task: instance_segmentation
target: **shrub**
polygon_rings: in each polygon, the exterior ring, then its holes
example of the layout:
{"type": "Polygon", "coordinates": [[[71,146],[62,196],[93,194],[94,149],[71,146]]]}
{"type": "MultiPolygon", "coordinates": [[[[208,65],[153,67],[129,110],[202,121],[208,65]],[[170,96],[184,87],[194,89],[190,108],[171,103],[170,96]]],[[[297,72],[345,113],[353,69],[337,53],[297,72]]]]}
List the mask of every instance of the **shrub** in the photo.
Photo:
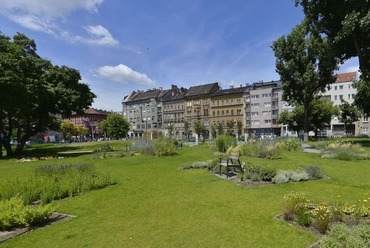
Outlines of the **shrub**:
{"type": "Polygon", "coordinates": [[[328,248],[333,247],[357,247],[361,248],[370,247],[370,225],[360,225],[353,227],[353,231],[344,224],[338,224],[333,226],[326,236],[324,237],[320,243],[320,247],[328,248]]]}
{"type": "Polygon", "coordinates": [[[305,226],[310,226],[312,222],[310,212],[308,208],[308,204],[307,202],[305,203],[298,203],[295,207],[294,211],[297,218],[297,221],[300,225],[305,226]]]}
{"type": "Polygon", "coordinates": [[[331,221],[331,210],[329,206],[325,205],[318,205],[312,210],[311,211],[314,221],[316,227],[319,231],[320,233],[325,234],[328,229],[329,225],[331,221]]]}
{"type": "Polygon", "coordinates": [[[320,168],[321,167],[315,166],[309,166],[305,168],[305,170],[307,173],[310,179],[321,179],[323,178],[323,174],[320,168]]]}
{"type": "Polygon", "coordinates": [[[259,171],[260,178],[264,181],[272,181],[272,180],[276,175],[277,171],[276,167],[265,165],[266,166],[262,166],[259,171]]]}
{"type": "Polygon", "coordinates": [[[284,150],[289,151],[295,152],[298,151],[302,151],[302,146],[301,141],[297,138],[283,138],[285,139],[281,139],[283,144],[284,144],[284,150]]]}
{"type": "Polygon", "coordinates": [[[269,140],[261,140],[257,141],[253,140],[254,141],[249,141],[241,146],[240,150],[242,154],[247,156],[264,158],[271,159],[275,159],[279,158],[281,154],[282,148],[277,145],[275,145],[273,141],[269,140]]]}
{"type": "Polygon", "coordinates": [[[229,136],[221,135],[216,138],[216,146],[218,151],[221,152],[226,152],[230,147],[234,147],[237,145],[237,141],[235,137],[228,135],[229,136]]]}
{"type": "Polygon", "coordinates": [[[284,196],[285,204],[284,215],[284,219],[288,220],[292,220],[293,219],[297,209],[299,209],[299,207],[297,208],[298,205],[303,205],[308,203],[308,201],[304,194],[302,193],[294,192],[290,192],[292,193],[289,193],[284,196]]]}
{"type": "Polygon", "coordinates": [[[95,167],[91,164],[70,164],[68,165],[44,165],[36,168],[34,174],[27,179],[21,181],[9,182],[5,187],[4,185],[0,197],[2,199],[9,199],[19,194],[22,198],[25,204],[28,204],[37,200],[42,200],[43,205],[55,200],[84,193],[92,189],[98,189],[116,183],[111,177],[98,172],[97,172],[95,167]]]}
{"type": "Polygon", "coordinates": [[[12,198],[0,201],[0,230],[8,230],[17,227],[22,227],[32,225],[36,225],[41,223],[47,219],[52,213],[55,210],[48,206],[25,206],[22,199],[18,197],[12,197],[12,198]]]}
{"type": "Polygon", "coordinates": [[[281,171],[278,171],[276,175],[273,179],[273,183],[279,184],[282,183],[286,183],[290,181],[290,177],[291,173],[290,171],[279,170],[281,171]]]}
{"type": "Polygon", "coordinates": [[[292,172],[290,176],[292,177],[290,179],[294,182],[305,181],[309,180],[309,176],[307,172],[304,170],[300,170],[292,172]]]}
{"type": "Polygon", "coordinates": [[[171,138],[161,138],[157,140],[156,140],[154,144],[155,144],[155,155],[162,156],[171,156],[175,154],[176,154],[176,146],[174,140],[171,138]]]}

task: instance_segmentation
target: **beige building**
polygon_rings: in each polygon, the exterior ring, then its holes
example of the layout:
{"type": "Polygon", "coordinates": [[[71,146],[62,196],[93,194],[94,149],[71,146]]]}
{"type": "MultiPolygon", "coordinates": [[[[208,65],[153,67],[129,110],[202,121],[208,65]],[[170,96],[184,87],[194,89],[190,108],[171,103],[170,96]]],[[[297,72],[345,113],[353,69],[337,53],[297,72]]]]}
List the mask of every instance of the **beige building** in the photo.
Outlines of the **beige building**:
{"type": "Polygon", "coordinates": [[[185,117],[185,102],[184,98],[188,90],[184,88],[179,88],[173,84],[168,93],[164,96],[162,100],[163,114],[163,118],[164,128],[168,131],[172,126],[173,134],[178,138],[182,137],[185,133],[184,127],[185,117]]]}
{"type": "Polygon", "coordinates": [[[208,130],[207,134],[209,134],[210,123],[211,117],[211,106],[210,108],[211,96],[212,94],[220,89],[218,83],[212,83],[210,84],[202,85],[190,87],[187,93],[184,98],[185,102],[185,120],[190,124],[190,128],[193,134],[194,132],[195,122],[201,122],[206,128],[208,130]]]}
{"type": "Polygon", "coordinates": [[[282,109],[282,98],[281,81],[272,81],[267,83],[261,82],[252,84],[246,92],[244,96],[245,106],[245,132],[252,137],[261,137],[281,134],[281,126],[276,122],[282,109]]]}
{"type": "Polygon", "coordinates": [[[242,133],[244,133],[244,122],[245,124],[243,98],[245,91],[250,87],[244,86],[245,87],[241,87],[222,90],[216,92],[211,95],[211,123],[216,129],[221,122],[224,131],[226,132],[227,128],[227,123],[230,122],[234,123],[232,131],[234,133],[238,133],[238,122],[240,122],[242,126],[242,133]]]}

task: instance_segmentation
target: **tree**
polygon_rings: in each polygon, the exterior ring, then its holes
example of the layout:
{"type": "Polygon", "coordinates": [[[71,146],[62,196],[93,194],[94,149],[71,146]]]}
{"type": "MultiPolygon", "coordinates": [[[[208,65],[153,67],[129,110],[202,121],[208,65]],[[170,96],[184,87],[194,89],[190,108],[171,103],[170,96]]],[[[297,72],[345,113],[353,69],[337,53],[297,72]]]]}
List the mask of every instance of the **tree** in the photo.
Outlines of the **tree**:
{"type": "Polygon", "coordinates": [[[243,127],[243,123],[241,121],[237,121],[237,126],[238,138],[240,141],[241,134],[242,136],[243,127]]]}
{"type": "Polygon", "coordinates": [[[102,131],[106,133],[108,137],[115,139],[120,139],[126,137],[127,137],[130,125],[128,121],[120,114],[114,113],[112,113],[107,116],[107,119],[103,120],[99,122],[99,127],[102,131]]]}
{"type": "Polygon", "coordinates": [[[195,132],[198,136],[199,138],[202,134],[203,138],[203,142],[205,142],[205,137],[206,131],[207,131],[205,126],[200,121],[196,121],[195,124],[195,132]]]}
{"type": "Polygon", "coordinates": [[[341,63],[353,57],[358,57],[360,70],[362,74],[359,82],[357,86],[358,93],[355,99],[355,104],[366,113],[370,113],[370,26],[370,1],[366,0],[296,0],[296,6],[301,5],[305,14],[308,23],[311,29],[327,38],[332,50],[341,63]]]}
{"type": "Polygon", "coordinates": [[[344,123],[345,135],[347,131],[347,125],[355,122],[358,121],[361,115],[361,113],[357,107],[353,104],[351,104],[346,101],[342,99],[341,101],[340,110],[340,114],[339,118],[340,122],[344,123]]]}
{"type": "Polygon", "coordinates": [[[217,135],[217,131],[215,125],[213,125],[215,124],[211,125],[211,134],[213,138],[214,139],[215,139],[217,135]]]}
{"type": "Polygon", "coordinates": [[[169,136],[172,137],[173,135],[174,130],[174,126],[172,124],[170,125],[169,125],[167,129],[168,129],[169,136]]]}
{"type": "Polygon", "coordinates": [[[217,133],[219,136],[224,134],[224,129],[222,123],[219,122],[217,125],[217,133]]]}
{"type": "Polygon", "coordinates": [[[234,122],[232,121],[227,121],[227,135],[233,135],[234,122]]]}
{"type": "Polygon", "coordinates": [[[310,105],[312,101],[318,97],[318,92],[325,90],[326,86],[334,82],[336,79],[332,76],[333,72],[337,67],[337,61],[331,52],[327,40],[314,33],[309,33],[308,25],[304,22],[293,29],[292,33],[287,36],[283,36],[273,43],[272,50],[273,48],[276,58],[276,70],[279,74],[282,82],[283,94],[283,99],[291,105],[303,107],[303,123],[304,141],[308,141],[309,121],[309,117],[311,113],[310,105]]]}
{"type": "Polygon", "coordinates": [[[80,142],[82,141],[82,137],[88,134],[89,132],[89,128],[81,126],[77,126],[76,129],[77,127],[77,135],[79,136],[80,142]]]}
{"type": "Polygon", "coordinates": [[[189,132],[190,128],[190,126],[189,122],[185,121],[184,124],[185,135],[188,137],[188,141],[190,142],[189,132]]]}
{"type": "Polygon", "coordinates": [[[60,128],[61,132],[62,132],[64,137],[70,141],[72,137],[78,133],[78,129],[77,128],[73,123],[68,121],[65,121],[61,123],[60,128]]]}
{"type": "MultiPolygon", "coordinates": [[[[314,99],[310,105],[311,113],[308,119],[308,131],[314,131],[316,135],[319,129],[322,130],[324,126],[330,123],[332,117],[339,114],[339,110],[338,107],[334,106],[333,102],[323,99],[314,99]]],[[[302,105],[298,105],[291,111],[285,110],[281,112],[277,123],[288,125],[288,129],[299,133],[303,130],[304,124],[303,118],[304,114],[304,110],[302,105]]]]}
{"type": "Polygon", "coordinates": [[[81,78],[80,74],[77,70],[64,66],[55,66],[49,61],[40,57],[36,52],[36,46],[35,42],[24,35],[19,33],[13,36],[13,40],[6,36],[0,33],[0,132],[4,133],[4,137],[3,144],[7,152],[7,156],[12,156],[13,154],[10,144],[11,139],[15,136],[18,144],[15,150],[15,155],[21,155],[25,144],[31,136],[49,129],[56,130],[61,126],[56,117],[58,115],[68,116],[74,111],[80,113],[91,105],[96,96],[90,90],[88,85],[80,82],[81,78]]]}

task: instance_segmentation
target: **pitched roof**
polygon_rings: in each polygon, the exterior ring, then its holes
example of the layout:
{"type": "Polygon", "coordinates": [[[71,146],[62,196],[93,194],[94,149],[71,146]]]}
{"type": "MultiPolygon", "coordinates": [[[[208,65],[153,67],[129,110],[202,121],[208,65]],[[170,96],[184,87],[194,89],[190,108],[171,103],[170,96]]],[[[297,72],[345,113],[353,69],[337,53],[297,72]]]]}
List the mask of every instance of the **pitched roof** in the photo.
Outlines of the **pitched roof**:
{"type": "Polygon", "coordinates": [[[346,73],[343,73],[335,75],[336,79],[336,80],[335,84],[336,83],[350,82],[356,80],[356,72],[350,72],[346,73]]]}
{"type": "Polygon", "coordinates": [[[184,96],[192,96],[206,94],[211,94],[219,89],[219,86],[217,82],[215,83],[214,83],[202,85],[190,87],[186,95],[184,96]]]}
{"type": "Polygon", "coordinates": [[[110,112],[104,110],[98,109],[90,108],[84,111],[85,114],[89,114],[102,115],[108,115],[110,112]]]}
{"type": "Polygon", "coordinates": [[[180,88],[174,85],[171,85],[171,90],[169,90],[170,92],[163,98],[163,102],[175,101],[184,99],[184,98],[188,91],[187,89],[182,87],[180,88]]]}
{"type": "Polygon", "coordinates": [[[248,86],[243,86],[245,87],[240,87],[232,88],[221,90],[215,92],[210,96],[214,97],[212,96],[228,95],[240,93],[244,93],[248,88],[251,88],[248,86]]]}
{"type": "Polygon", "coordinates": [[[138,93],[133,95],[125,102],[139,101],[144,100],[148,100],[153,98],[157,98],[160,94],[163,91],[159,89],[151,89],[153,90],[142,91],[136,92],[138,93]]]}

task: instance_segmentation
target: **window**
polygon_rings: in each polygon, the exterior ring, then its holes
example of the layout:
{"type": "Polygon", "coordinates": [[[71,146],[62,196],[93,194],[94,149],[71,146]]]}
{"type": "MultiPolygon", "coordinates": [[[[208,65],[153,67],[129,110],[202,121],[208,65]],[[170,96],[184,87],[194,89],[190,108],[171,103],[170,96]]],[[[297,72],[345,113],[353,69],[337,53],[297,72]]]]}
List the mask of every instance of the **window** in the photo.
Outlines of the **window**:
{"type": "Polygon", "coordinates": [[[259,95],[253,95],[252,94],[251,99],[258,99],[259,97],[259,95]]]}
{"type": "Polygon", "coordinates": [[[363,128],[362,131],[362,133],[367,134],[369,133],[369,128],[365,127],[367,128],[363,128]]]}
{"type": "Polygon", "coordinates": [[[252,112],[251,115],[254,116],[258,116],[258,112],[252,112]]]}
{"type": "Polygon", "coordinates": [[[262,97],[265,98],[271,98],[271,93],[266,93],[262,94],[262,97]]]}
{"type": "Polygon", "coordinates": [[[337,100],[337,95],[336,96],[335,94],[334,99],[337,100]]]}
{"type": "Polygon", "coordinates": [[[262,112],[263,116],[267,116],[271,114],[271,111],[264,111],[262,112]]]}
{"type": "Polygon", "coordinates": [[[343,85],[340,85],[339,88],[341,90],[343,90],[343,85]]]}
{"type": "Polygon", "coordinates": [[[229,115],[229,110],[226,110],[226,115],[229,115]]]}
{"type": "Polygon", "coordinates": [[[337,90],[337,86],[334,86],[334,90],[337,90]]]}
{"type": "Polygon", "coordinates": [[[352,94],[352,99],[356,98],[355,97],[355,94],[352,94]]]}
{"type": "Polygon", "coordinates": [[[258,120],[254,120],[253,123],[255,125],[259,125],[260,123],[260,121],[258,120]]]}
{"type": "Polygon", "coordinates": [[[363,122],[369,122],[368,116],[364,115],[366,116],[363,116],[363,122]]]}
{"type": "Polygon", "coordinates": [[[271,120],[264,120],[264,123],[267,124],[271,124],[271,120]]]}
{"type": "Polygon", "coordinates": [[[343,95],[339,95],[339,99],[342,100],[343,99],[343,95]]]}
{"type": "Polygon", "coordinates": [[[254,108],[259,108],[259,103],[253,103],[252,106],[254,108]]]}
{"type": "Polygon", "coordinates": [[[348,94],[348,99],[351,99],[351,94],[348,94]]]}
{"type": "Polygon", "coordinates": [[[271,107],[271,102],[264,102],[264,107],[271,107]]]}

